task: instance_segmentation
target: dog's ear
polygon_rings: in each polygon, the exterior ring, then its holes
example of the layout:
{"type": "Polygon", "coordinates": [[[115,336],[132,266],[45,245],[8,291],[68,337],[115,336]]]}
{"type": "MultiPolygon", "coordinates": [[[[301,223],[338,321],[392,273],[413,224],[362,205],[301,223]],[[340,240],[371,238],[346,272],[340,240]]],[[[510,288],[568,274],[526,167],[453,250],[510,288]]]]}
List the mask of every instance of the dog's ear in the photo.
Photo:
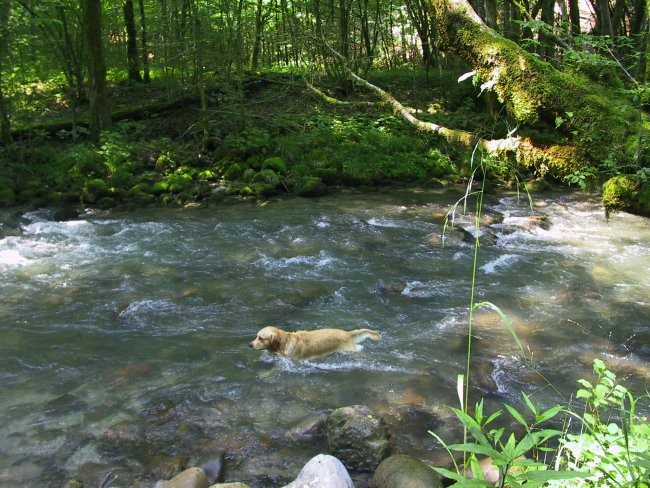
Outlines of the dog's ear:
{"type": "Polygon", "coordinates": [[[274,331],[270,333],[269,338],[268,350],[271,352],[276,352],[281,349],[282,344],[282,340],[281,339],[280,334],[274,331]]]}

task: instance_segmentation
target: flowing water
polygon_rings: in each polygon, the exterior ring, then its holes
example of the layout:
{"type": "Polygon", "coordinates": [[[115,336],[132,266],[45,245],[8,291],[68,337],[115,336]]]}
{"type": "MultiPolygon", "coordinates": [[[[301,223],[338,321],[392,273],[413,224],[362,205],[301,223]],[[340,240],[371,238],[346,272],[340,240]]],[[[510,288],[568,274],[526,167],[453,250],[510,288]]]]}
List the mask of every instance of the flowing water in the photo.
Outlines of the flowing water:
{"type": "MultiPolygon", "coordinates": [[[[283,486],[311,456],[328,449],[322,437],[309,435],[319,416],[341,405],[366,404],[385,417],[392,429],[395,448],[429,461],[439,456],[429,428],[454,441],[455,427],[446,406],[457,406],[456,379],[465,367],[473,255],[473,216],[455,212],[455,225],[467,231],[448,230],[442,246],[443,216],[463,192],[404,190],[372,193],[346,193],[315,200],[278,200],[263,206],[240,204],[208,208],[143,210],[131,213],[87,214],[74,221],[52,221],[45,210],[14,216],[5,211],[0,244],[0,420],[0,486],[60,487],[66,479],[77,476],[93,487],[109,469],[119,475],[117,486],[151,486],[156,478],[225,452],[225,479],[246,481],[253,486],[283,486]],[[247,348],[258,329],[270,323],[291,330],[327,327],[378,329],[384,335],[380,343],[366,342],[363,352],[298,363],[247,348]]],[[[525,365],[515,343],[495,312],[481,311],[474,318],[472,352],[472,402],[483,396],[491,409],[506,403],[519,405],[522,390],[543,406],[550,406],[575,391],[577,378],[590,377],[592,359],[601,356],[631,390],[641,392],[650,375],[650,221],[621,212],[608,223],[598,202],[580,193],[535,194],[533,207],[512,195],[493,196],[486,203],[476,279],[476,300],[492,302],[507,314],[538,374],[525,365]]]]}

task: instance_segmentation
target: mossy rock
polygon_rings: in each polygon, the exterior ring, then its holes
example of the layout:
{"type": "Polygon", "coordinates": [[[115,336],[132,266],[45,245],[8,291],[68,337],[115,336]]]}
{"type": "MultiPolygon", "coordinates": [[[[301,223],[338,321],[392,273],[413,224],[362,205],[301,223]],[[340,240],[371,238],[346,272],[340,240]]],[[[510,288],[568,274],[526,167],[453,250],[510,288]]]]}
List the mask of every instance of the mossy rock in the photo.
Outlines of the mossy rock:
{"type": "Polygon", "coordinates": [[[179,193],[187,190],[193,185],[193,181],[192,176],[186,173],[180,174],[172,174],[167,176],[168,190],[173,193],[179,193]]]}
{"type": "Polygon", "coordinates": [[[317,197],[325,195],[328,193],[328,188],[322,181],[320,178],[312,176],[305,176],[297,180],[293,188],[293,193],[298,196],[307,197],[317,197]]]}
{"type": "Polygon", "coordinates": [[[236,162],[232,162],[227,168],[224,173],[224,179],[228,181],[233,181],[241,178],[243,173],[243,169],[241,165],[236,162]]]}
{"type": "Polygon", "coordinates": [[[264,169],[254,175],[252,181],[255,183],[264,183],[270,186],[275,189],[281,184],[281,180],[274,170],[270,169],[264,169]]]}
{"type": "Polygon", "coordinates": [[[260,182],[256,182],[243,185],[239,191],[240,195],[244,197],[250,197],[250,196],[258,198],[267,196],[271,195],[275,193],[275,187],[265,183],[260,182]]]}
{"type": "Polygon", "coordinates": [[[101,209],[108,209],[112,208],[116,206],[116,202],[114,198],[107,196],[101,198],[97,201],[96,206],[101,209]]]}
{"type": "Polygon", "coordinates": [[[618,175],[605,182],[603,186],[602,202],[608,212],[628,209],[632,206],[637,189],[637,183],[635,178],[630,175],[618,175]]]}
{"type": "Polygon", "coordinates": [[[279,174],[286,174],[287,170],[287,165],[285,161],[280,157],[272,157],[265,160],[262,165],[262,169],[265,170],[265,169],[272,170],[279,174]]]}
{"type": "Polygon", "coordinates": [[[604,183],[603,188],[602,201],[607,214],[614,211],[624,210],[646,216],[650,216],[650,184],[641,182],[637,176],[633,175],[617,175],[604,183]]]}
{"type": "Polygon", "coordinates": [[[525,190],[530,191],[541,192],[550,190],[552,187],[550,183],[542,178],[531,180],[525,182],[524,185],[525,190]]]}
{"type": "Polygon", "coordinates": [[[84,185],[83,192],[83,198],[89,202],[92,203],[98,202],[101,197],[106,196],[109,192],[108,184],[102,179],[95,178],[97,179],[91,179],[86,181],[84,185]]]}

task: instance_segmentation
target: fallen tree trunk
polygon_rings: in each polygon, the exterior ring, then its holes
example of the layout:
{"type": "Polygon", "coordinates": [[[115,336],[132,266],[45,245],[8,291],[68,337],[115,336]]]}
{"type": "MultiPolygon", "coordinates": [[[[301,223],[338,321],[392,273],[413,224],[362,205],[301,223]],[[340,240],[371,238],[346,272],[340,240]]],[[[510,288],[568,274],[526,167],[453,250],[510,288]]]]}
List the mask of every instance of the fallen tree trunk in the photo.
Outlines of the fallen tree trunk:
{"type": "Polygon", "coordinates": [[[457,55],[471,66],[480,78],[483,87],[493,90],[519,124],[533,125],[543,122],[551,128],[555,127],[566,141],[555,148],[543,148],[530,140],[530,144],[548,154],[545,163],[534,158],[529,162],[549,171],[557,177],[565,176],[580,168],[591,165],[596,166],[607,160],[621,166],[643,167],[645,155],[642,112],[614,91],[590,83],[585,79],[560,72],[486,26],[474,11],[467,0],[431,0],[442,49],[457,55]]]}
{"type": "Polygon", "coordinates": [[[542,147],[536,146],[530,138],[514,136],[509,136],[503,139],[483,139],[472,133],[462,130],[450,128],[437,124],[420,120],[413,115],[413,110],[405,106],[389,93],[359,76],[349,68],[344,57],[323,41],[327,48],[340,62],[347,75],[358,84],[376,93],[384,103],[390,106],[395,113],[399,115],[420,130],[437,134],[450,143],[460,145],[469,149],[480,148],[485,155],[496,159],[511,160],[518,164],[527,168],[534,168],[542,177],[555,166],[563,168],[567,174],[575,170],[580,159],[575,147],[569,144],[559,144],[542,147]]]}

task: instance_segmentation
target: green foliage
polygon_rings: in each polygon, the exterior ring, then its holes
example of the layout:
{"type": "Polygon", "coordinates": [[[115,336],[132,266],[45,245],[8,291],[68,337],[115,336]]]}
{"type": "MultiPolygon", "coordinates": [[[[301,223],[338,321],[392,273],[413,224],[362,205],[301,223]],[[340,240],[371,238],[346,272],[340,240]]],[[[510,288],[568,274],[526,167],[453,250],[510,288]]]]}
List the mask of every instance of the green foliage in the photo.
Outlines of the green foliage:
{"type": "Polygon", "coordinates": [[[485,463],[479,464],[477,456],[487,456],[498,471],[496,486],[525,487],[543,486],[556,487],[648,487],[650,479],[650,424],[636,415],[636,406],[641,398],[634,398],[626,388],[616,383],[616,377],[599,358],[592,363],[597,377],[595,384],[583,379],[578,381],[581,387],[576,394],[576,398],[585,400],[585,409],[580,413],[566,407],[556,406],[543,410],[536,406],[526,394],[522,395],[526,410],[522,411],[508,404],[504,407],[521,433],[507,432],[503,426],[494,426],[504,411],[499,410],[489,415],[483,413],[483,401],[476,403],[473,415],[459,409],[452,409],[471,436],[472,441],[449,445],[432,432],[452,456],[452,450],[466,454],[465,470],[455,464],[455,471],[444,468],[433,468],[440,474],[455,481],[455,487],[493,487],[496,481],[486,479],[485,463]],[[561,414],[579,421],[579,431],[560,430],[546,425],[561,414]]]}
{"type": "Polygon", "coordinates": [[[587,473],[588,477],[573,484],[556,483],[551,486],[564,487],[590,487],[595,486],[630,487],[650,487],[650,425],[646,419],[640,419],[636,414],[636,406],[640,399],[635,397],[624,387],[616,382],[616,375],[608,369],[602,360],[596,358],[592,364],[597,380],[593,383],[584,379],[578,380],[581,387],[576,394],[576,398],[585,400],[585,409],[580,413],[568,409],[567,413],[580,422],[580,431],[576,433],[569,432],[561,438],[558,453],[560,467],[587,473]]]}
{"type": "Polygon", "coordinates": [[[580,413],[566,407],[556,406],[543,410],[536,406],[529,396],[523,394],[524,410],[508,405],[503,406],[511,418],[507,425],[516,425],[516,432],[509,432],[501,425],[496,425],[504,412],[499,410],[489,415],[484,413],[482,400],[477,403],[472,414],[460,409],[451,408],[471,437],[471,441],[448,445],[436,433],[430,432],[447,450],[454,460],[452,452],[461,452],[466,455],[464,468],[454,464],[456,470],[433,468],[440,474],[455,481],[453,487],[532,487],[543,486],[563,488],[578,487],[588,488],[605,487],[648,487],[650,479],[650,424],[636,415],[637,404],[643,397],[635,399],[628,390],[616,382],[616,377],[599,358],[593,364],[596,380],[595,384],[582,378],[575,398],[585,400],[585,409],[580,413]],[[579,431],[560,430],[545,425],[564,415],[579,422],[579,431]],[[497,480],[487,480],[486,463],[479,464],[478,456],[487,456],[498,472],[497,480]]]}

